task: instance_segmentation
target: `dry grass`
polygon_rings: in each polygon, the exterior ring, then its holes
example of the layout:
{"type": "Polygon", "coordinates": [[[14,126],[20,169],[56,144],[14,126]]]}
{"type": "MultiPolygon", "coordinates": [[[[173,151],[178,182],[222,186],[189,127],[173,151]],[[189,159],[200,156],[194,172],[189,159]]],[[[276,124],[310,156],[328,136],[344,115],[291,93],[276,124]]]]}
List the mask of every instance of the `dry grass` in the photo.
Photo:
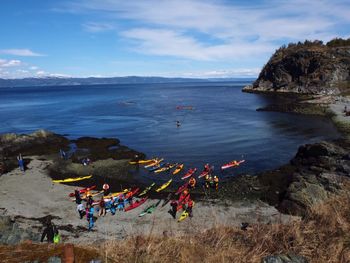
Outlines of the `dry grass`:
{"type": "MultiPolygon", "coordinates": [[[[125,240],[106,242],[99,247],[93,246],[76,246],[74,249],[77,262],[88,262],[92,259],[100,259],[104,262],[188,262],[261,262],[262,257],[273,254],[292,252],[304,256],[312,263],[328,262],[343,263],[350,263],[350,191],[319,205],[314,207],[309,212],[307,217],[302,220],[293,222],[287,225],[281,224],[258,224],[250,226],[247,231],[243,231],[238,228],[226,227],[218,227],[201,233],[197,233],[180,237],[160,236],[132,236],[125,240]]],[[[11,260],[11,256],[18,255],[16,259],[21,259],[21,261],[39,259],[42,263],[51,255],[62,256],[63,245],[56,246],[32,244],[22,244],[16,247],[6,246],[0,246],[0,255],[2,262],[19,262],[15,260],[11,260]]]]}
{"type": "Polygon", "coordinates": [[[261,258],[268,255],[291,252],[304,256],[311,262],[328,262],[341,263],[350,262],[350,193],[345,193],[341,196],[314,207],[309,212],[307,218],[287,225],[279,224],[266,225],[258,224],[251,226],[246,232],[236,228],[228,228],[220,227],[201,233],[174,238],[170,237],[140,236],[134,236],[123,242],[117,241],[106,243],[102,249],[101,257],[106,262],[210,262],[261,262],[261,258]]]}

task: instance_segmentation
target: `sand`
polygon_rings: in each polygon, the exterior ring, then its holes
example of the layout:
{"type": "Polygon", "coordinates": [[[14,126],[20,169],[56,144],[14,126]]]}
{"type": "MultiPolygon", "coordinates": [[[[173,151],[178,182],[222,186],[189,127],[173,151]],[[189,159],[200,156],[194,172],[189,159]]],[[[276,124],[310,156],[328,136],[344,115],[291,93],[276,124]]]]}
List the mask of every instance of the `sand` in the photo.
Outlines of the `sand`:
{"type": "Polygon", "coordinates": [[[28,170],[24,173],[17,169],[0,177],[0,214],[24,217],[16,219],[22,228],[30,227],[40,235],[42,225],[39,221],[30,219],[43,217],[49,215],[55,216],[54,223],[61,228],[60,232],[64,241],[75,243],[90,243],[103,240],[124,238],[128,236],[142,234],[157,234],[180,235],[186,232],[201,231],[217,226],[238,226],[243,222],[254,223],[259,221],[266,223],[281,222],[285,223],[299,218],[281,214],[274,208],[260,201],[241,201],[237,202],[212,200],[198,201],[193,210],[193,217],[179,223],[168,214],[170,204],[163,207],[159,206],[154,212],[143,217],[138,216],[144,208],[158,201],[156,200],[149,200],[141,206],[128,212],[118,212],[113,217],[109,212],[105,217],[97,218],[93,231],[86,231],[87,221],[84,217],[81,221],[76,210],[76,204],[69,199],[68,194],[74,191],[75,187],[53,183],[51,179],[47,174],[47,168],[52,162],[40,160],[34,156],[30,156],[32,160],[28,166],[28,170]]]}

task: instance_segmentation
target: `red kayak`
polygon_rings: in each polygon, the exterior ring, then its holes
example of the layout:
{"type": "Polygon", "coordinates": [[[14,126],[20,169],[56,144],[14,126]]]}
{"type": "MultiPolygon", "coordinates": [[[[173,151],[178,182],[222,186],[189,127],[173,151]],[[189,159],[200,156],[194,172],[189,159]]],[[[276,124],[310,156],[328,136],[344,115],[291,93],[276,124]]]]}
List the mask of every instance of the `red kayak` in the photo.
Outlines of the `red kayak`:
{"type": "Polygon", "coordinates": [[[184,185],[180,186],[175,194],[176,195],[180,194],[181,193],[186,189],[188,188],[189,182],[186,182],[184,185]]]}
{"type": "Polygon", "coordinates": [[[133,209],[138,207],[147,201],[148,197],[145,197],[141,199],[136,201],[131,205],[127,207],[126,207],[124,211],[126,212],[133,209]]]}
{"type": "MultiPolygon", "coordinates": [[[[85,193],[86,192],[88,188],[91,190],[95,189],[96,187],[96,185],[93,185],[93,186],[81,189],[79,190],[80,194],[85,193]]],[[[74,197],[75,195],[75,193],[69,193],[69,197],[74,197]]]]}
{"type": "Polygon", "coordinates": [[[239,166],[240,164],[245,162],[245,160],[242,160],[238,161],[234,160],[234,161],[228,163],[223,165],[222,167],[221,165],[221,168],[222,170],[227,169],[233,167],[239,166]]]}
{"type": "Polygon", "coordinates": [[[180,197],[178,201],[177,211],[181,210],[183,208],[183,204],[184,205],[188,202],[190,198],[190,194],[186,194],[188,195],[182,196],[180,197]]]}
{"type": "Polygon", "coordinates": [[[189,170],[181,179],[183,180],[190,177],[195,173],[197,169],[195,168],[191,169],[189,169],[189,170]]]}
{"type": "Polygon", "coordinates": [[[140,191],[140,188],[135,188],[133,189],[124,195],[127,196],[128,198],[132,197],[140,191]]]}
{"type": "Polygon", "coordinates": [[[205,170],[201,171],[203,172],[197,177],[200,178],[201,178],[207,175],[208,175],[209,171],[205,170]]]}

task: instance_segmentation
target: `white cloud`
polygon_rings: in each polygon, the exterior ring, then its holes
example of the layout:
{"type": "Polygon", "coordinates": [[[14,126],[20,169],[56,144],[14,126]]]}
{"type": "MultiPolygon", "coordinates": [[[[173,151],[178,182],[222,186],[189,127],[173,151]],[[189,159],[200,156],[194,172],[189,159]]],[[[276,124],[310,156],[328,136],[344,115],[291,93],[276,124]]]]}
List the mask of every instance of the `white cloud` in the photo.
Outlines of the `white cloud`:
{"type": "Polygon", "coordinates": [[[85,30],[89,32],[96,33],[100,32],[109,31],[114,29],[114,26],[110,24],[106,23],[89,22],[82,25],[84,29],[85,30]]]}
{"type": "Polygon", "coordinates": [[[31,70],[36,70],[40,69],[36,66],[32,66],[28,68],[31,70]]]}
{"type": "MultiPolygon", "coordinates": [[[[265,54],[267,52],[272,53],[282,42],[287,43],[291,41],[302,41],[306,39],[320,39],[326,41],[339,34],[339,27],[347,28],[350,21],[350,9],[346,0],[310,0],[282,1],[275,0],[252,3],[248,1],[242,3],[220,0],[169,0],[165,1],[151,0],[126,1],[122,0],[76,0],[72,3],[67,4],[67,10],[77,13],[82,12],[87,13],[100,14],[114,22],[125,21],[133,23],[124,23],[123,37],[134,41],[134,49],[150,55],[173,56],[197,60],[225,60],[238,57],[242,58],[265,54]]],[[[97,32],[100,27],[96,26],[97,32]]],[[[94,30],[94,23],[91,28],[94,30]]]]}
{"type": "Polygon", "coordinates": [[[1,51],[0,49],[0,54],[4,54],[18,56],[30,57],[39,56],[44,56],[44,55],[37,53],[34,52],[29,49],[2,49],[1,51]]]}
{"type": "Polygon", "coordinates": [[[237,68],[239,69],[223,70],[202,71],[183,73],[182,75],[183,77],[204,78],[225,78],[244,77],[256,77],[259,73],[261,69],[259,68],[241,68],[243,69],[237,68]]]}
{"type": "Polygon", "coordinates": [[[22,62],[19,60],[10,60],[0,59],[0,68],[3,67],[16,67],[22,65],[22,62]]]}

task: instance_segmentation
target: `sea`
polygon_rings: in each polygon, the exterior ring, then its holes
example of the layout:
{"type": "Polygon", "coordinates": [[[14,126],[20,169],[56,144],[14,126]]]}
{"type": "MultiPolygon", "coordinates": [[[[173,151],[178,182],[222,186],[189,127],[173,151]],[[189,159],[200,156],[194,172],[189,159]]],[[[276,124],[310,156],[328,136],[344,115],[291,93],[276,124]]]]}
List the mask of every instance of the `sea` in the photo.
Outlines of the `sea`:
{"type": "Polygon", "coordinates": [[[296,153],[299,145],[316,142],[321,140],[338,138],[340,135],[329,119],[323,117],[271,112],[255,111],[273,102],[279,97],[257,94],[243,93],[241,88],[250,83],[243,81],[226,82],[171,83],[75,86],[0,88],[0,133],[29,133],[39,129],[46,129],[73,138],[84,136],[120,138],[122,144],[146,154],[148,158],[161,157],[170,162],[185,163],[186,168],[195,167],[201,170],[204,164],[209,163],[218,171],[220,166],[230,161],[245,159],[245,163],[222,174],[226,178],[242,173],[252,174],[263,171],[276,168],[288,162],[296,153]],[[175,125],[178,120],[181,126],[175,125]]]}

